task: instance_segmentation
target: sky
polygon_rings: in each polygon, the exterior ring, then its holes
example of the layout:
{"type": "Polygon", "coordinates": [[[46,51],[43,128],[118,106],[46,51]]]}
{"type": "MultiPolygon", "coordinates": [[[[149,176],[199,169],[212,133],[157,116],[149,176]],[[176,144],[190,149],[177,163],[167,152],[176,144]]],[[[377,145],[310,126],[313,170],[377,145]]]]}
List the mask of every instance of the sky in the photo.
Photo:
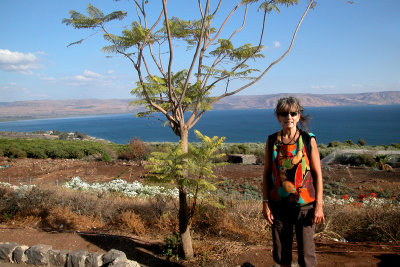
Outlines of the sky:
{"type": "MultiPolygon", "coordinates": [[[[134,20],[136,12],[132,1],[122,0],[116,2],[111,0],[0,0],[0,102],[36,100],[84,99],[89,98],[110,99],[131,98],[130,91],[135,87],[138,80],[136,72],[127,59],[120,56],[107,57],[100,49],[107,45],[101,34],[88,30],[78,30],[61,22],[63,18],[69,18],[69,11],[74,10],[84,14],[89,3],[97,7],[106,14],[116,10],[128,11],[128,17],[122,21],[110,24],[108,29],[113,33],[118,34],[134,20]],[[67,46],[71,43],[84,38],[83,44],[67,46]]],[[[342,0],[319,0],[315,9],[309,11],[299,31],[291,52],[254,85],[242,91],[240,95],[257,95],[283,93],[311,93],[316,94],[377,92],[382,91],[400,91],[400,0],[354,0],[354,2],[342,0]]],[[[255,68],[264,69],[286,51],[290,43],[294,29],[308,2],[300,0],[300,4],[290,8],[280,7],[280,13],[272,13],[267,18],[263,51],[265,58],[251,63],[255,68]]],[[[233,40],[234,44],[258,43],[261,13],[253,6],[249,11],[245,28],[233,40]]],[[[193,19],[200,15],[194,4],[198,1],[180,0],[168,0],[169,17],[176,16],[185,19],[193,19]]],[[[188,68],[193,51],[184,49],[182,42],[175,45],[175,53],[173,70],[188,68]]],[[[159,14],[161,1],[149,0],[149,21],[159,14]]],[[[241,24],[240,11],[237,16],[233,17],[227,29],[234,30],[241,24]]],[[[225,14],[232,8],[230,4],[237,1],[230,0],[224,2],[221,7],[221,14],[225,14]]],[[[225,90],[226,84],[221,83],[212,94],[217,95],[225,90]]],[[[229,88],[234,89],[242,84],[233,80],[229,88]]],[[[220,25],[221,20],[216,19],[215,26],[220,25]]]]}

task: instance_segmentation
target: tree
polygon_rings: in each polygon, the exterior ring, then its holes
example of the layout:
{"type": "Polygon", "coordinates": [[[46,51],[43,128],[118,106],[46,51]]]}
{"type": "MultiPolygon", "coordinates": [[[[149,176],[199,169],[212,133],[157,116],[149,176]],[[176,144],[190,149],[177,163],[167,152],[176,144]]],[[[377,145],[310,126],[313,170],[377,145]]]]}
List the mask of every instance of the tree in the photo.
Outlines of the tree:
{"type": "MultiPolygon", "coordinates": [[[[179,218],[180,223],[179,228],[184,227],[186,229],[180,229],[180,232],[185,231],[188,226],[190,226],[197,208],[197,203],[200,193],[213,191],[217,190],[214,184],[209,182],[209,178],[217,178],[213,173],[212,168],[226,163],[215,163],[215,161],[226,155],[222,153],[217,153],[217,150],[221,148],[225,137],[220,137],[215,136],[212,138],[202,135],[199,131],[195,130],[196,137],[201,140],[201,143],[194,145],[189,144],[187,153],[184,152],[182,142],[175,146],[168,146],[165,151],[153,152],[152,156],[149,160],[150,164],[146,166],[154,176],[157,181],[166,182],[177,184],[179,188],[185,187],[192,200],[191,205],[187,205],[186,202],[180,201],[180,205],[186,204],[180,207],[179,218]]],[[[208,197],[205,200],[217,206],[216,202],[208,197]]],[[[178,193],[181,194],[181,189],[178,193]]]]}
{"type": "MultiPolygon", "coordinates": [[[[184,20],[178,17],[171,17],[168,12],[167,0],[161,0],[158,11],[152,9],[150,14],[158,14],[150,24],[149,19],[148,0],[132,0],[133,8],[136,12],[137,20],[132,22],[129,29],[124,29],[120,35],[113,34],[106,27],[107,23],[114,20],[123,20],[127,15],[126,11],[116,11],[106,15],[94,6],[89,5],[87,9],[88,16],[75,11],[70,11],[70,19],[63,19],[64,23],[78,29],[84,28],[98,30],[104,33],[104,39],[111,44],[102,48],[105,53],[122,55],[131,62],[138,76],[137,87],[131,91],[139,100],[133,102],[142,104],[147,107],[147,111],[137,115],[148,116],[157,111],[163,114],[174,133],[180,137],[184,154],[188,151],[188,133],[203,115],[206,111],[211,109],[213,104],[225,97],[236,94],[260,80],[271,68],[285,57],[291,50],[299,28],[308,11],[314,5],[314,1],[310,0],[293,33],[291,42],[287,50],[277,59],[262,70],[251,68],[248,62],[252,59],[259,59],[265,57],[262,53],[264,32],[267,15],[274,11],[279,12],[279,6],[289,7],[298,4],[299,0],[258,0],[224,1],[197,0],[199,18],[191,20],[184,20]],[[233,39],[245,28],[248,11],[255,6],[261,13],[259,39],[258,44],[254,45],[247,43],[236,45],[238,41],[233,39]],[[187,49],[187,68],[179,68],[174,64],[176,48],[175,43],[184,43],[187,49]],[[228,27],[232,22],[233,15],[241,13],[242,23],[235,29],[228,27]],[[232,80],[245,79],[246,83],[232,89],[232,80]],[[224,92],[214,97],[210,93],[219,86],[225,88],[224,92]],[[227,14],[223,14],[221,5],[228,5],[232,8],[227,14]],[[212,26],[217,22],[221,23],[216,27],[212,26]]],[[[189,220],[180,220],[180,229],[185,257],[189,258],[193,257],[193,252],[190,234],[190,225],[184,223],[189,220]]],[[[187,189],[185,185],[179,185],[179,193],[180,207],[187,207],[187,189]]],[[[180,218],[184,217],[184,209],[180,209],[180,218]]],[[[83,39],[72,44],[82,43],[83,39]]],[[[185,8],[181,8],[181,12],[185,12],[185,8]]]]}

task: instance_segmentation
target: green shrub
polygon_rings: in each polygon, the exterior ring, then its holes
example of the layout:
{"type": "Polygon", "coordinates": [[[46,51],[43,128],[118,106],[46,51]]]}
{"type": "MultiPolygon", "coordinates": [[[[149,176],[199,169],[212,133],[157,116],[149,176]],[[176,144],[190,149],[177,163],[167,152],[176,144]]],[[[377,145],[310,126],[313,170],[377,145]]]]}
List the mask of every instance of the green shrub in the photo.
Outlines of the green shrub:
{"type": "Polygon", "coordinates": [[[342,155],[338,157],[337,157],[336,161],[340,164],[345,165],[358,166],[362,166],[375,167],[376,163],[375,159],[374,158],[371,154],[361,154],[357,155],[342,155]]]}
{"type": "Polygon", "coordinates": [[[359,139],[357,143],[358,145],[362,146],[366,146],[367,144],[367,142],[363,139],[359,139]]]}
{"type": "Polygon", "coordinates": [[[105,162],[112,162],[113,159],[112,158],[105,150],[102,154],[102,156],[101,160],[105,162]]]}
{"type": "Polygon", "coordinates": [[[227,146],[226,154],[250,154],[250,149],[249,145],[245,144],[234,144],[228,147],[227,146]]]}
{"type": "Polygon", "coordinates": [[[328,146],[329,147],[337,147],[343,144],[339,141],[333,141],[329,143],[328,146]]]}
{"type": "Polygon", "coordinates": [[[400,144],[396,143],[391,143],[393,144],[389,145],[397,149],[400,149],[400,144]]]}
{"type": "Polygon", "coordinates": [[[169,259],[173,258],[178,259],[183,256],[182,243],[181,237],[180,237],[179,233],[175,232],[172,234],[167,236],[164,241],[163,246],[163,251],[162,255],[168,258],[169,259]]]}
{"type": "Polygon", "coordinates": [[[324,194],[328,196],[340,196],[344,195],[353,196],[354,192],[354,190],[353,189],[348,187],[345,183],[346,179],[345,178],[341,178],[339,181],[335,181],[328,183],[324,183],[324,194]]]}
{"type": "Polygon", "coordinates": [[[351,140],[346,140],[345,139],[344,144],[348,146],[353,146],[354,144],[355,143],[351,140]]]}
{"type": "Polygon", "coordinates": [[[25,158],[27,157],[27,153],[21,149],[16,147],[11,147],[7,149],[6,150],[4,154],[4,155],[12,159],[13,158],[25,158]]]}
{"type": "Polygon", "coordinates": [[[29,158],[44,159],[48,158],[48,157],[44,149],[37,147],[29,147],[26,149],[27,157],[29,158]]]}

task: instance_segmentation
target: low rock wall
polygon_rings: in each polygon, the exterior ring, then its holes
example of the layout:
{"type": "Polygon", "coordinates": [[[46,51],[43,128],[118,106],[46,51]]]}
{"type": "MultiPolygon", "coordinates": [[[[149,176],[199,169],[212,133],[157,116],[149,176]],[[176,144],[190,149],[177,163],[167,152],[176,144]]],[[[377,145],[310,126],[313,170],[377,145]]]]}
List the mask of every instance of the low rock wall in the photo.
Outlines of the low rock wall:
{"type": "Polygon", "coordinates": [[[139,263],[127,259],[124,252],[113,249],[104,254],[97,252],[89,253],[85,250],[72,251],[66,250],[53,250],[52,246],[39,244],[31,247],[20,245],[14,242],[8,242],[4,243],[0,243],[0,261],[21,264],[29,264],[39,266],[56,266],[79,267],[98,267],[102,266],[107,267],[140,267],[139,263]]]}

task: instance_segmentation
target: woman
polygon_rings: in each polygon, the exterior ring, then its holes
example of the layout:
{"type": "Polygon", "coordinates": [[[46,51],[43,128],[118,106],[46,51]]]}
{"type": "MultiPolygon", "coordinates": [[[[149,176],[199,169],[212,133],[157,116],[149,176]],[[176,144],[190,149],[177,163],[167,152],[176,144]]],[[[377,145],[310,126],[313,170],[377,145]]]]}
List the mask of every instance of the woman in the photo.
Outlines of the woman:
{"type": "Polygon", "coordinates": [[[275,114],[282,127],[280,131],[268,137],[266,144],[265,162],[263,180],[263,215],[272,226],[273,250],[273,259],[282,266],[291,266],[292,257],[293,225],[295,229],[298,251],[298,264],[303,267],[317,266],[313,236],[315,231],[315,225],[319,223],[325,223],[323,208],[323,186],[321,164],[315,136],[298,128],[298,122],[302,125],[307,121],[303,114],[303,108],[297,98],[293,97],[280,98],[275,109],[275,114]]]}

